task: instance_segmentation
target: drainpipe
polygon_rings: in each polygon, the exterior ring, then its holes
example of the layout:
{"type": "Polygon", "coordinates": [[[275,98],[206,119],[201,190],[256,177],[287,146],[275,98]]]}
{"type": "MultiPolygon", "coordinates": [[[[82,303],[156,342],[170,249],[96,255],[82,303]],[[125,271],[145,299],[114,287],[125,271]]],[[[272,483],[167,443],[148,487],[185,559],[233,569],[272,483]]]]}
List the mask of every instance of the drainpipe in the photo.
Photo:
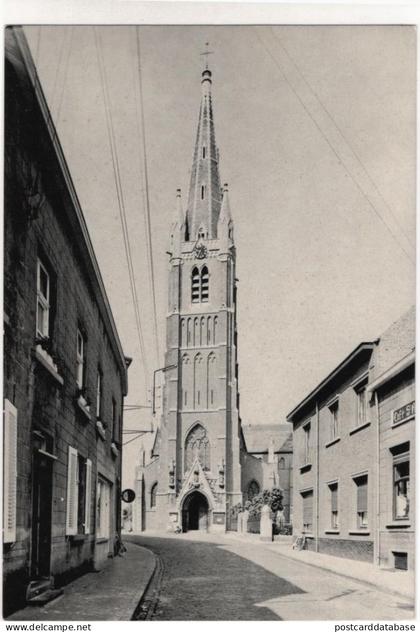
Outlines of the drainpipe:
{"type": "Polygon", "coordinates": [[[376,423],[376,478],[375,482],[376,492],[376,537],[374,542],[375,554],[375,563],[379,568],[380,562],[380,437],[379,414],[379,409],[378,394],[375,389],[375,401],[376,423]]]}
{"type": "Polygon", "coordinates": [[[318,402],[316,402],[316,428],[317,426],[316,435],[316,517],[315,548],[316,552],[319,552],[319,446],[319,409],[318,402]]]}

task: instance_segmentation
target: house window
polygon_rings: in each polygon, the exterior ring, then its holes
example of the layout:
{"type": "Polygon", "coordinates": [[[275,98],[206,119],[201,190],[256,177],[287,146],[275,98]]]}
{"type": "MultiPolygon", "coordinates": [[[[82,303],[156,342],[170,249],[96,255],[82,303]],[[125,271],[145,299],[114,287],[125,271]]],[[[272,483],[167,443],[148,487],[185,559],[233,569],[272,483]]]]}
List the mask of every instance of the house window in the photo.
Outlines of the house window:
{"type": "Polygon", "coordinates": [[[98,369],[97,378],[96,401],[96,413],[97,419],[101,419],[102,415],[102,400],[103,382],[103,378],[102,373],[100,369],[98,369]]]}
{"type": "Polygon", "coordinates": [[[309,490],[301,493],[302,501],[302,512],[303,518],[302,522],[303,526],[303,533],[312,533],[313,525],[313,490],[309,490]]]}
{"type": "Polygon", "coordinates": [[[81,390],[84,386],[85,380],[85,339],[83,335],[79,329],[77,331],[77,340],[76,363],[76,381],[77,385],[81,390]]]}
{"type": "Polygon", "coordinates": [[[367,388],[366,390],[367,383],[367,379],[361,384],[357,385],[355,388],[355,392],[357,400],[357,408],[356,425],[363,425],[366,421],[367,399],[367,388]]]}
{"type": "Polygon", "coordinates": [[[310,462],[310,437],[311,425],[312,424],[308,423],[303,427],[304,435],[304,464],[309,464],[310,462]]]}
{"type": "Polygon", "coordinates": [[[67,484],[66,534],[66,535],[89,534],[91,530],[91,492],[92,470],[92,463],[90,459],[83,458],[74,447],[69,446],[68,451],[67,484]]]}
{"type": "Polygon", "coordinates": [[[331,502],[331,529],[338,529],[338,483],[333,483],[329,485],[331,502]]]}
{"type": "Polygon", "coordinates": [[[193,303],[201,301],[200,300],[200,276],[199,271],[197,267],[194,267],[192,271],[192,301],[193,303]]]}
{"type": "Polygon", "coordinates": [[[329,408],[330,414],[330,434],[331,440],[339,437],[339,404],[337,399],[329,408]]]}
{"type": "Polygon", "coordinates": [[[36,333],[38,337],[45,338],[49,337],[49,323],[50,301],[50,277],[45,267],[38,258],[37,265],[37,299],[36,322],[36,333]]]}
{"type": "Polygon", "coordinates": [[[158,483],[156,482],[152,485],[150,493],[150,506],[151,508],[155,508],[156,506],[156,499],[158,487],[158,483]]]}
{"type": "Polygon", "coordinates": [[[407,519],[409,516],[410,494],[410,466],[408,453],[396,456],[393,458],[393,518],[396,520],[407,519]]]}
{"type": "Polygon", "coordinates": [[[406,571],[408,568],[408,554],[405,552],[399,552],[393,551],[392,554],[393,554],[394,562],[394,568],[397,570],[402,570],[406,571]]]}
{"type": "Polygon", "coordinates": [[[104,479],[98,476],[97,491],[96,522],[96,538],[109,538],[110,534],[110,506],[111,488],[109,483],[104,479]]]}
{"type": "Polygon", "coordinates": [[[368,475],[363,475],[353,479],[356,485],[357,495],[357,528],[362,529],[366,529],[368,525],[368,475]]]}

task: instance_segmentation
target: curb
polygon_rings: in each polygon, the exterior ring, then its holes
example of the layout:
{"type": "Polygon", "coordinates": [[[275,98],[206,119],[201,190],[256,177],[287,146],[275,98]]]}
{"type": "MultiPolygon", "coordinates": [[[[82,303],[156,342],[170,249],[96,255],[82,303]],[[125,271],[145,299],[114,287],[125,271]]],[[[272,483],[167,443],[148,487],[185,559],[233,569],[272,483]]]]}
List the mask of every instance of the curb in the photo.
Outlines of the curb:
{"type": "Polygon", "coordinates": [[[343,578],[349,579],[368,587],[374,587],[384,592],[401,597],[415,601],[415,595],[407,595],[407,594],[371,581],[358,578],[353,575],[348,574],[335,570],[304,560],[297,559],[279,551],[271,549],[271,546],[270,549],[278,555],[286,559],[322,570],[343,578]]]}
{"type": "MultiPolygon", "coordinates": [[[[261,545],[268,550],[283,558],[327,572],[343,578],[350,579],[358,583],[367,587],[374,587],[386,593],[396,596],[411,600],[415,603],[415,590],[413,595],[409,595],[403,592],[396,590],[375,582],[358,578],[358,577],[325,567],[319,564],[305,560],[297,559],[282,552],[272,546],[276,544],[276,542],[269,543],[244,536],[242,541],[251,542],[257,545],[261,545]]],[[[232,535],[227,535],[227,539],[241,541],[239,538],[232,533],[232,535]]]]}
{"type": "MultiPolygon", "coordinates": [[[[147,592],[155,576],[158,565],[158,558],[156,554],[145,546],[136,543],[130,540],[126,540],[126,542],[132,545],[142,549],[152,556],[154,562],[153,569],[146,583],[137,593],[133,600],[135,599],[135,605],[130,616],[129,621],[137,620],[136,615],[140,609],[142,604],[143,599],[147,592]]],[[[120,620],[124,620],[128,621],[126,617],[118,619],[120,620]]]]}

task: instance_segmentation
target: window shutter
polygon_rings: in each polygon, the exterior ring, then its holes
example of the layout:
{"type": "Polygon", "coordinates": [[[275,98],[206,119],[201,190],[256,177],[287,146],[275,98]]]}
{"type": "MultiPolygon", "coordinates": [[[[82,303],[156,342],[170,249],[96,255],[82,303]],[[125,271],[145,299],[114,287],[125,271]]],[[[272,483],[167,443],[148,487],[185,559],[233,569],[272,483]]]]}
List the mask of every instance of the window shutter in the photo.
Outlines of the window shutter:
{"type": "Polygon", "coordinates": [[[92,473],[92,462],[89,458],[86,461],[86,475],[85,498],[85,534],[90,534],[91,530],[91,495],[92,473]]]}
{"type": "Polygon", "coordinates": [[[78,497],[78,451],[69,445],[68,452],[67,490],[67,503],[66,526],[66,535],[77,535],[78,497]]]}
{"type": "Polygon", "coordinates": [[[338,511],[338,486],[337,484],[335,485],[331,485],[330,490],[331,488],[331,511],[334,512],[338,511]]]}
{"type": "Polygon", "coordinates": [[[367,489],[368,491],[367,482],[367,477],[364,477],[357,480],[357,512],[367,512],[368,507],[367,506],[367,489]]]}
{"type": "Polygon", "coordinates": [[[10,401],[6,399],[4,405],[4,462],[3,515],[4,522],[3,543],[11,543],[16,541],[16,511],[17,489],[17,409],[10,401]]]}
{"type": "Polygon", "coordinates": [[[313,492],[307,492],[302,496],[303,500],[303,524],[312,524],[313,506],[313,492]]]}

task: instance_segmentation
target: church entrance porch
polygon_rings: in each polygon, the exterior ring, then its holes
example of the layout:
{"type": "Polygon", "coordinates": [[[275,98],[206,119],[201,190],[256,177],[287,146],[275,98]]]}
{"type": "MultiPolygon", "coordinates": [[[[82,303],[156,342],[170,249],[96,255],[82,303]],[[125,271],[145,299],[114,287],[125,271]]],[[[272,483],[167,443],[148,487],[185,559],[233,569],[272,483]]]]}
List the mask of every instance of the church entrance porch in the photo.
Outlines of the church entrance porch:
{"type": "Polygon", "coordinates": [[[195,491],[187,496],[183,504],[182,513],[182,531],[184,532],[196,530],[203,531],[208,531],[209,517],[209,506],[206,498],[202,493],[195,491]]]}

